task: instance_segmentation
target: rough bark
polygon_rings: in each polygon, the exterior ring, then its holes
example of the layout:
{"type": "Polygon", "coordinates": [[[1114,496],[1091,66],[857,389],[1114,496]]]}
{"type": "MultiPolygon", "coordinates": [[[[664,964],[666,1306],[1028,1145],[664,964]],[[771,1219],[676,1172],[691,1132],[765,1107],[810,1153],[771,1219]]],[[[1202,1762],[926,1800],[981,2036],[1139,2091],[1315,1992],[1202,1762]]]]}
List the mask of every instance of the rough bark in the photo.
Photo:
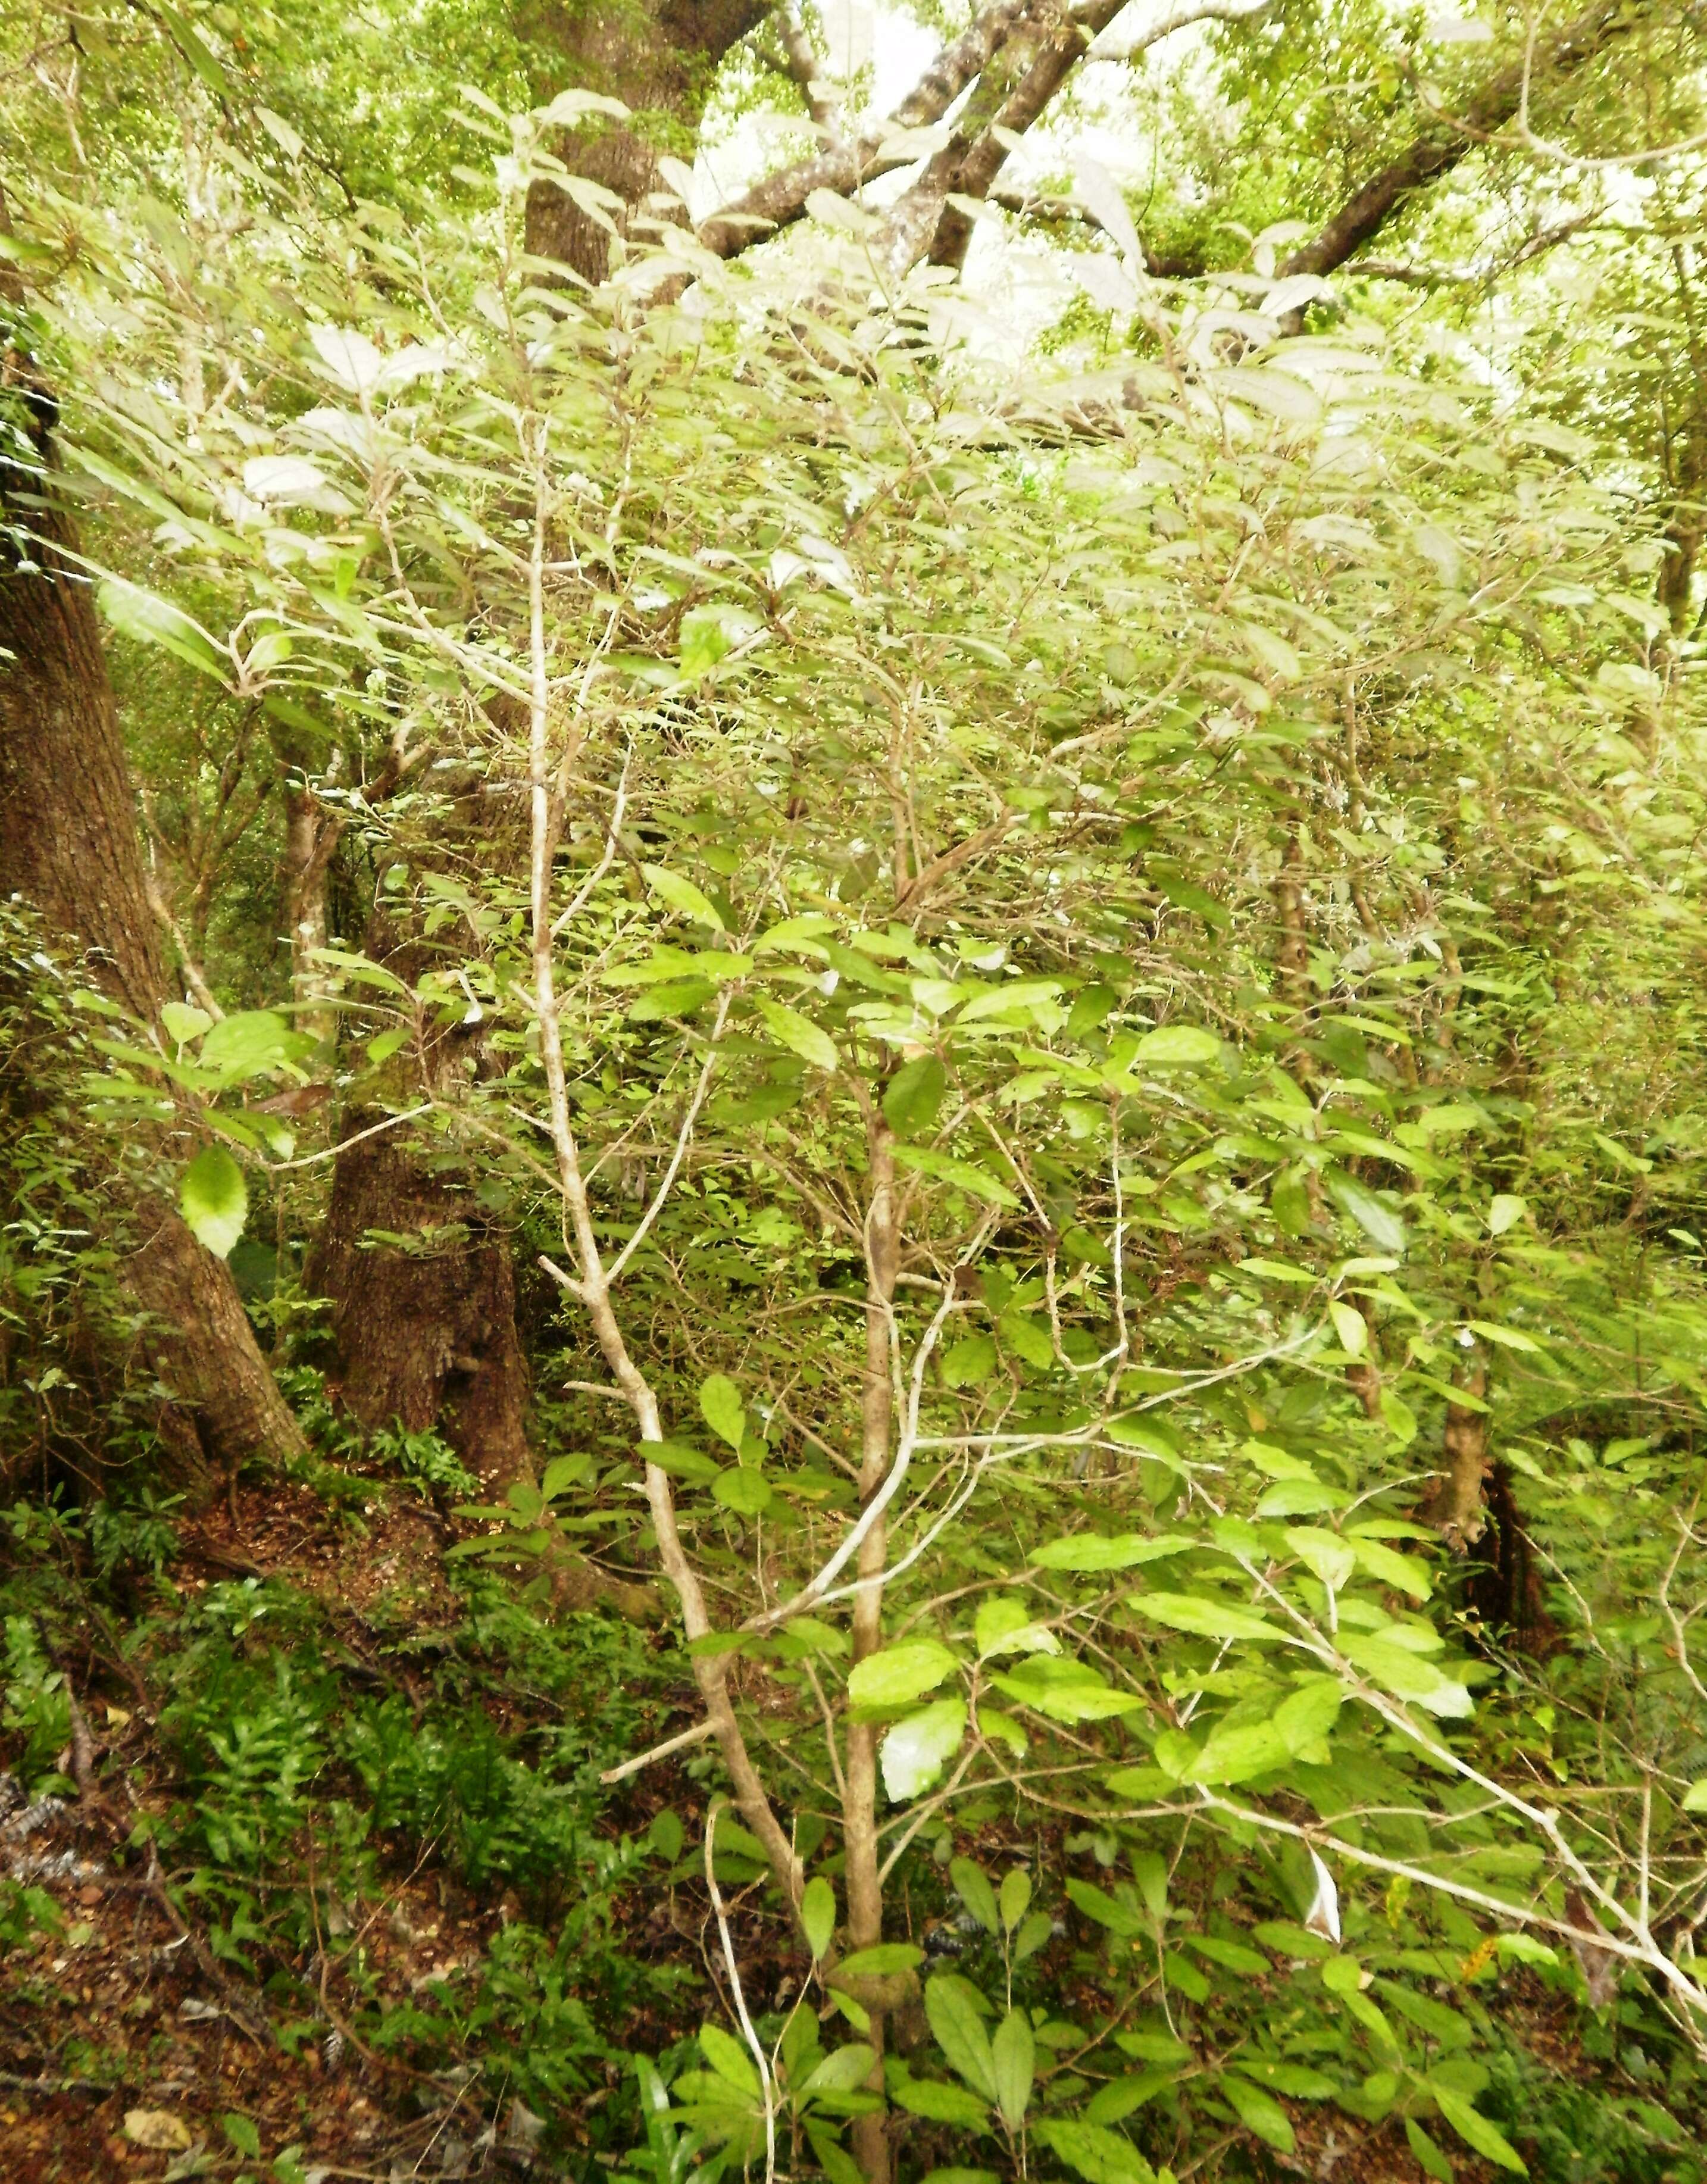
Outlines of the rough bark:
{"type": "MultiPolygon", "coordinates": [[[[29,361],[10,352],[0,375],[0,886],[31,901],[53,933],[86,951],[92,972],[109,994],[149,1026],[164,999],[164,973],[117,714],[89,585],[76,568],[74,526],[53,489],[51,443],[55,408],[29,361]]],[[[194,1417],[205,1453],[227,1466],[247,1457],[281,1457],[301,1450],[303,1440],[259,1350],[226,1267],[197,1243],[168,1200],[144,1188],[128,1208],[142,1242],[123,1262],[123,1279],[150,1318],[146,1340],[157,1373],[194,1417]]]]}
{"type": "MultiPolygon", "coordinates": [[[[1490,1464],[1487,1412],[1468,1404],[1454,1402],[1448,1405],[1443,1433],[1443,1465],[1435,1488],[1421,1513],[1455,1552],[1461,1552],[1482,1538],[1487,1524],[1483,1488],[1490,1464]]],[[[1487,1383],[1486,1367],[1477,1361],[1465,1368],[1459,1383],[1477,1403],[1485,1397],[1487,1383]]]]}
{"type": "MultiPolygon", "coordinates": [[[[1280,267],[1282,276],[1332,273],[1356,255],[1412,198],[1453,169],[1475,146],[1504,128],[1520,111],[1526,83],[1525,66],[1519,61],[1495,74],[1460,114],[1430,124],[1398,157],[1371,176],[1316,235],[1280,267]]],[[[1615,42],[1636,30],[1640,11],[1626,0],[1597,0],[1556,36],[1537,50],[1526,79],[1533,89],[1576,74],[1615,42]]]]}
{"type": "MultiPolygon", "coordinates": [[[[570,173],[612,192],[626,210],[610,214],[619,231],[643,211],[647,198],[660,187],[659,156],[675,148],[692,161],[692,142],[720,61],[729,50],[769,14],[772,0],[619,0],[609,6],[591,0],[534,0],[520,17],[525,34],[551,58],[552,73],[575,87],[619,99],[631,111],[636,125],[598,121],[563,135],[553,147],[570,173]]],[[[525,234],[530,252],[557,261],[595,286],[609,273],[613,231],[554,183],[541,181],[529,191],[525,234]]]]}
{"type": "MultiPolygon", "coordinates": [[[[465,1165],[434,1162],[404,1132],[384,1129],[385,1109],[359,1100],[346,1111],[326,1223],[307,1271],[310,1289],[331,1299],[336,1386],[344,1407],[370,1431],[399,1422],[410,1432],[436,1428],[489,1488],[501,1488],[531,1471],[524,1424],[529,1379],[515,1323],[514,1275],[507,1236],[477,1205],[465,1165]],[[403,1246],[366,1242],[375,1230],[409,1240],[403,1246]]],[[[470,1051],[462,1029],[439,1030],[423,1020],[416,1024],[408,1097],[449,1094],[470,1051]]],[[[412,987],[432,960],[422,944],[377,910],[369,921],[364,951],[412,987]]]]}

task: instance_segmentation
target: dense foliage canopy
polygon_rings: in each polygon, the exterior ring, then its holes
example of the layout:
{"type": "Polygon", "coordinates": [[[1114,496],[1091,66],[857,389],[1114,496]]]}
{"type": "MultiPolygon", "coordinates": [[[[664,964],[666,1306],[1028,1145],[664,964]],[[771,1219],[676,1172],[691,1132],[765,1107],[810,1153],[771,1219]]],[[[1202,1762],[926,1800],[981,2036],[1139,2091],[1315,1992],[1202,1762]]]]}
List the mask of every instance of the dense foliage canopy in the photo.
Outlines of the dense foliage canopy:
{"type": "Polygon", "coordinates": [[[0,27],[0,1419],[3,2094],[29,2175],[472,2176],[1121,2184],[1265,2176],[1700,2179],[1707,2171],[1707,1584],[1697,1409],[1707,1401],[1705,387],[1706,15],[1695,0],[1467,0],[1434,16],[1384,0],[802,7],[732,0],[373,0],[362,10],[39,2],[0,27]]]}

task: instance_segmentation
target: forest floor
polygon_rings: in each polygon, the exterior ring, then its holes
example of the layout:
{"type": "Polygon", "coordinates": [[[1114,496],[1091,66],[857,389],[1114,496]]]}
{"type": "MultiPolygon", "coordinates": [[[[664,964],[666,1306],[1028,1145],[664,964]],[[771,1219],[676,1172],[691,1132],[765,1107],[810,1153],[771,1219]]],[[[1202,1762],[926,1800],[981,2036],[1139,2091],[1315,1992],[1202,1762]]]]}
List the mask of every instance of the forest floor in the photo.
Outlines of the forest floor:
{"type": "MultiPolygon", "coordinates": [[[[430,1828],[368,1866],[359,1891],[315,1873],[315,1829],[269,1873],[250,1859],[236,1892],[260,1910],[220,1924],[218,1855],[228,1818],[214,1788],[186,1808],[183,1731],[171,1735],[175,1701],[153,1680],[171,1673],[171,1656],[118,1647],[97,1627],[81,1661],[60,1654],[79,1698],[62,1793],[30,1797],[15,1774],[0,1774],[0,1872],[37,1892],[34,1931],[0,1935],[0,2179],[6,2184],[87,2184],[204,2177],[244,2184],[327,2184],[336,2179],[596,2178],[620,2168],[626,2144],[603,2121],[630,2081],[617,2048],[658,2053],[692,2034],[721,1975],[703,1899],[686,1869],[620,1868],[598,1906],[600,1947],[632,1972],[610,2038],[575,2042],[588,2014],[611,2020],[610,1997],[560,1993],[547,1976],[509,2008],[494,1967],[553,1920],[530,1898],[526,1862],[473,1880],[430,1828]],[[266,1930],[270,1890],[307,1914],[312,1932],[266,1930]],[[573,2090],[548,2099],[537,2088],[554,2070],[573,2090]]],[[[265,1603],[314,1616],[313,1645],[359,1694],[387,1693],[416,1725],[431,1722],[436,1676],[469,1610],[447,1579],[442,1552],[453,1529],[424,1499],[381,1491],[339,1512],[304,1484],[235,1488],[178,1524],[171,1586],[191,1629],[197,1599],[249,1600],[259,1630],[265,1603]]],[[[1327,2104],[1290,2103],[1297,2152],[1281,2157],[1252,2142],[1209,2150],[1200,2177],[1307,2178],[1326,2184],[1419,2184],[1423,2175],[1394,2125],[1371,2130],[1327,2104]]],[[[692,1826],[707,1791],[674,1765],[603,1795],[593,1823],[607,1842],[632,1844],[666,1807],[692,1826]]],[[[1523,2044],[1553,2071],[1570,2075],[1578,2064],[1562,1999],[1537,1986],[1522,2011],[1523,2044]]],[[[794,1976],[756,1908],[737,1927],[748,1991],[768,2007],[794,1976]]],[[[461,1700],[514,1732],[548,1708],[523,1675],[461,1700]]],[[[1456,2184],[1488,2184],[1495,2171],[1460,2153],[1456,2184]]],[[[645,1741],[675,1727],[668,1691],[645,1741]]]]}

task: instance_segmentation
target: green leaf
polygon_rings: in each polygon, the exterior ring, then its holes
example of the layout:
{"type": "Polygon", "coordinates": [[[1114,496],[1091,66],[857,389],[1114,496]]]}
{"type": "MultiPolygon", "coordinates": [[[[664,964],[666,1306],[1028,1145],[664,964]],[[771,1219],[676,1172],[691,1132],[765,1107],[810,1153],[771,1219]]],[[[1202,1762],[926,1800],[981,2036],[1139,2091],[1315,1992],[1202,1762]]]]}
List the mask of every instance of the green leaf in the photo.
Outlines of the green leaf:
{"type": "Polygon", "coordinates": [[[742,1468],[731,1468],[721,1471],[711,1484],[712,1498],[733,1513],[744,1517],[758,1517],[769,1508],[774,1498],[773,1488],[758,1470],[742,1468]]]}
{"type": "Polygon", "coordinates": [[[870,2077],[875,2057],[873,2048],[863,2043],[849,2043],[824,2059],[809,2074],[799,2088],[803,2101],[823,2093],[848,2093],[863,2086],[870,2077]]]}
{"type": "Polygon", "coordinates": [[[703,1382],[699,1393],[699,1407],[708,1426],[731,1447],[739,1451],[746,1433],[746,1414],[735,1382],[722,1373],[712,1373],[703,1382]]]}
{"type": "Polygon", "coordinates": [[[209,1014],[199,1008],[177,1001],[169,1001],[160,1010],[161,1022],[169,1036],[178,1045],[186,1044],[198,1038],[215,1021],[209,1014]]]}
{"type": "Polygon", "coordinates": [[[1454,2184],[1454,2172],[1451,2162],[1426,2131],[1413,2118],[1404,2118],[1406,2139],[1411,2152],[1426,2175],[1435,2181],[1435,2184],[1454,2184]]]}
{"type": "Polygon", "coordinates": [[[1023,1659],[1012,1672],[996,1674],[990,1680],[1008,1696],[1055,1721],[1071,1725],[1090,1720],[1108,1719],[1138,1709],[1145,1703],[1138,1694],[1113,1687],[1094,1668],[1083,1661],[1039,1653],[1023,1659]]]}
{"type": "Polygon", "coordinates": [[[992,2042],[993,2075],[999,2111],[1010,2131],[1018,2131],[1029,2105],[1035,2076],[1036,2045],[1029,2017],[1025,2011],[1015,2007],[1008,2011],[992,2042]]]}
{"type": "Polygon", "coordinates": [[[1155,2171],[1129,2140],[1111,2129],[1078,2120],[1039,2120],[1033,2126],[1033,2135],[1090,2184],[1155,2184],[1155,2171]]]}
{"type": "Polygon", "coordinates": [[[242,1234],[247,1211],[247,1186],[241,1169],[223,1146],[208,1145],[197,1154],[185,1170],[180,1183],[179,1206],[186,1223],[199,1241],[217,1256],[224,1260],[242,1234]]]}
{"type": "Polygon", "coordinates": [[[1313,1763],[1326,1763],[1326,1741],[1339,1715],[1346,1694],[1336,1678],[1314,1675],[1287,1697],[1276,1709],[1272,1722],[1293,1756],[1313,1763]]]}
{"type": "Polygon", "coordinates": [[[946,1091],[948,1079],[945,1067],[935,1055],[926,1054],[904,1065],[886,1087],[882,1100],[882,1112],[891,1128],[900,1137],[921,1135],[931,1127],[946,1091]]]}
{"type": "Polygon", "coordinates": [[[848,1693],[851,1704],[861,1707],[891,1707],[905,1705],[938,1685],[959,1667],[955,1655],[938,1641],[911,1641],[872,1653],[854,1668],[848,1679],[848,1693]]]}
{"type": "Polygon", "coordinates": [[[793,1007],[759,997],[756,1004],[770,1032],[782,1045],[816,1067],[832,1073],[840,1067],[840,1055],[832,1039],[818,1026],[793,1007]]]}
{"type": "Polygon", "coordinates": [[[220,1072],[228,1083],[236,1084],[276,1072],[313,1048],[313,1041],[292,1028],[282,1017],[270,1011],[247,1011],[229,1015],[212,1025],[203,1039],[198,1059],[203,1067],[220,1072]]]}
{"type": "Polygon", "coordinates": [[[573,1453],[553,1458],[548,1464],[539,1481],[539,1490],[542,1502],[549,1502],[586,1476],[590,1468],[590,1458],[584,1453],[573,1453]]]}
{"type": "Polygon", "coordinates": [[[680,661],[683,677],[695,680],[728,655],[748,619],[726,607],[708,606],[692,610],[682,616],[680,637],[680,661]]]}
{"type": "Polygon", "coordinates": [[[975,1618],[974,1635],[980,1661],[1007,1652],[1060,1652],[1060,1642],[1054,1634],[1033,1620],[1028,1604],[1014,1594],[993,1595],[981,1604],[975,1618]]]}
{"type": "MultiPolygon", "coordinates": [[[[904,2110],[931,2120],[981,2131],[988,2128],[989,2106],[967,2088],[942,2081],[909,2077],[897,2083],[892,2098],[904,2110]]],[[[948,2176],[981,2175],[984,2172],[937,2170],[931,2176],[939,2178],[948,2176]]]]}
{"type": "Polygon", "coordinates": [[[1133,1567],[1196,1548],[1200,1543],[1183,1535],[1148,1536],[1135,1534],[1111,1535],[1081,1534],[1048,1542],[1031,1552],[1029,1559],[1034,1566],[1060,1570],[1097,1572],[1133,1567]]]}
{"type": "Polygon", "coordinates": [[[1528,2174],[1525,2163],[1496,2126],[1479,2114],[1465,2097],[1432,2077],[1425,2082],[1445,2120],[1471,2148],[1498,2166],[1518,2174],[1528,2174]]]}
{"type": "Polygon", "coordinates": [[[925,2006],[931,2031],[948,2063],[983,2100],[993,2103],[996,2098],[993,2056],[976,1991],[956,1974],[938,1974],[926,1983],[925,2006]]]}
{"type": "Polygon", "coordinates": [[[900,1803],[920,1795],[937,1780],[964,1739],[967,1719],[965,1701],[957,1696],[939,1701],[893,1724],[884,1738],[879,1756],[886,1791],[892,1801],[900,1803]]]}
{"type": "Polygon", "coordinates": [[[700,889],[687,878],[653,864],[642,864],[642,872],[653,892],[669,907],[694,922],[702,923],[720,933],[726,929],[721,914],[700,889]]]}
{"type": "Polygon", "coordinates": [[[1319,1527],[1292,1527],[1284,1534],[1287,1543],[1322,1584],[1336,1591],[1343,1588],[1354,1574],[1358,1561],[1353,1545],[1334,1532],[1319,1527]]]}
{"type": "Polygon", "coordinates": [[[1407,1232],[1404,1222],[1362,1183],[1337,1171],[1326,1177],[1326,1189],[1336,1202],[1371,1238],[1384,1253],[1403,1254],[1407,1247],[1407,1232]]]}
{"type": "Polygon", "coordinates": [[[965,1337],[953,1344],[942,1353],[942,1368],[944,1380],[951,1387],[979,1386],[987,1380],[996,1368],[998,1355],[994,1340],[987,1334],[965,1337]]]}
{"type": "Polygon", "coordinates": [[[715,2025],[703,2025],[698,2037],[699,2046],[712,2070],[725,2081],[756,2101],[761,2097],[760,2081],[751,2055],[742,2043],[715,2025]]]}
{"type": "Polygon", "coordinates": [[[1271,2096],[1238,2075],[1224,2074],[1220,2081],[1220,2089],[1244,2126],[1263,2142],[1284,2154],[1295,2151],[1295,2135],[1284,2111],[1271,2096]]]}
{"type": "Polygon", "coordinates": [[[1004,1877],[1000,1892],[999,1907],[1003,1928],[1010,1933],[1021,1924],[1030,1906],[1032,1895],[1032,1881],[1030,1873],[1023,1867],[1015,1867],[1004,1877]]]}
{"type": "Polygon", "coordinates": [[[1122,1939],[1135,1938],[1146,1930],[1145,1921],[1137,1909],[1115,1897],[1093,1883],[1071,1876],[1064,1884],[1067,1897],[1080,1911],[1122,1939]]]}
{"type": "Polygon", "coordinates": [[[921,1147],[898,1143],[893,1150],[897,1164],[956,1186],[989,1202],[1009,1208],[1017,1208],[1021,1202],[1016,1194],[981,1167],[921,1147]]]}
{"type": "Polygon", "coordinates": [[[1525,1219],[1528,1212],[1527,1201],[1522,1196],[1510,1194],[1498,1194],[1492,1199],[1487,1221],[1490,1234],[1496,1237],[1504,1234],[1525,1219]]]}
{"type": "Polygon", "coordinates": [[[1053,1341],[1048,1327],[1022,1312],[1010,1310],[1002,1314],[998,1328],[1006,1348],[1034,1369],[1048,1369],[1056,1362],[1053,1341]]]}
{"type": "Polygon", "coordinates": [[[1349,1304],[1338,1301],[1329,1303],[1328,1311],[1343,1349],[1353,1357],[1361,1357],[1367,1351],[1369,1337],[1368,1326],[1362,1314],[1349,1304]]]}
{"type": "Polygon", "coordinates": [[[1207,1785],[1232,1785],[1284,1767],[1293,1755],[1283,1732],[1275,1722],[1246,1723],[1213,1732],[1188,1769],[1185,1779],[1207,1785]]]}
{"type": "Polygon", "coordinates": [[[1393,1694],[1444,1718],[1467,1717],[1474,1712],[1474,1704],[1466,1686],[1447,1677],[1427,1659],[1394,1642],[1389,1635],[1348,1633],[1341,1635],[1339,1646],[1345,1657],[1393,1694]]]}
{"type": "Polygon", "coordinates": [[[222,2127],[228,2140],[241,2155],[251,2159],[259,2159],[262,2152],[259,2129],[253,2120],[242,2114],[230,2113],[222,2116],[222,2127]]]}
{"type": "Polygon", "coordinates": [[[1258,1613],[1219,1600],[1181,1594],[1159,1593],[1135,1595],[1129,1603],[1132,1608],[1148,1618],[1188,1634],[1215,1639],[1274,1642],[1282,1635],[1258,1613]]]}
{"type": "Polygon", "coordinates": [[[1692,1814],[1707,1812],[1707,1778],[1700,1778],[1693,1782],[1687,1790],[1681,1802],[1682,1809],[1692,1814]]]}
{"type": "Polygon", "coordinates": [[[1222,1043],[1215,1034],[1200,1028],[1183,1025],[1168,1025],[1148,1032],[1137,1041],[1133,1060],[1154,1067],[1201,1067],[1218,1058],[1222,1043]]]}
{"type": "Polygon", "coordinates": [[[1260,1518],[1317,1513],[1343,1507],[1351,1497],[1344,1492],[1313,1479],[1282,1479],[1265,1491],[1256,1505],[1255,1514],[1260,1518]]]}
{"type": "Polygon", "coordinates": [[[837,1905],[833,1885],[820,1875],[808,1881],[803,1892],[801,1906],[801,1922],[815,1959],[822,1960],[833,1938],[837,1917],[837,1905]]]}
{"type": "Polygon", "coordinates": [[[97,589],[97,605],[108,623],[123,636],[156,647],[223,684],[229,665],[208,632],[178,607],[126,580],[103,579],[97,589]]]}
{"type": "Polygon", "coordinates": [[[949,1863],[949,1879],[965,1905],[986,1930],[994,1936],[1000,1929],[999,1915],[994,1889],[982,1869],[969,1858],[957,1857],[949,1863]]]}
{"type": "Polygon", "coordinates": [[[1432,1576],[1426,1565],[1417,1557],[1401,1554],[1376,1540],[1358,1537],[1349,1542],[1359,1566],[1379,1582],[1407,1593],[1419,1601],[1428,1597],[1432,1589],[1432,1576]]]}

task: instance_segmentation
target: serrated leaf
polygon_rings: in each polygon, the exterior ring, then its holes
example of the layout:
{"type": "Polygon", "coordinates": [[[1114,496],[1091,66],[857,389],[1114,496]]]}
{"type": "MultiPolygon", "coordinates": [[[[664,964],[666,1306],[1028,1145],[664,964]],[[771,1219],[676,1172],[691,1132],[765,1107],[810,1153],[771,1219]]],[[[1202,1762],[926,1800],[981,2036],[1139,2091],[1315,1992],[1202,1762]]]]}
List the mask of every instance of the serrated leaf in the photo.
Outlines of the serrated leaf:
{"type": "Polygon", "coordinates": [[[942,1371],[944,1380],[950,1387],[976,1387],[982,1384],[996,1368],[998,1355],[994,1340],[986,1334],[965,1337],[949,1346],[942,1355],[942,1371]]]}
{"type": "Polygon", "coordinates": [[[1289,1695],[1276,1709],[1272,1722],[1293,1756],[1315,1761],[1336,1721],[1345,1698],[1345,1691],[1336,1678],[1315,1676],[1289,1695]]]}
{"type": "Polygon", "coordinates": [[[701,923],[720,933],[726,929],[724,918],[700,889],[683,877],[656,865],[643,864],[641,870],[649,887],[666,905],[692,922],[701,923]]]}
{"type": "Polygon", "coordinates": [[[1129,2140],[1111,2129],[1079,2120],[1039,2120],[1033,2126],[1033,2134],[1089,2184],[1155,2184],[1155,2171],[1129,2140]]]}
{"type": "Polygon", "coordinates": [[[760,2098],[760,2081],[753,2059],[742,2043],[715,2025],[703,2025],[698,2037],[698,2045],[714,2073],[726,2082],[754,2100],[760,2098]]]}
{"type": "Polygon", "coordinates": [[[225,1259],[242,1234],[247,1211],[247,1185],[241,1169],[224,1147],[209,1145],[197,1153],[185,1170],[180,1184],[179,1206],[186,1223],[198,1240],[218,1257],[225,1259]]]}
{"type": "Polygon", "coordinates": [[[1023,1659],[1013,1671],[994,1674],[990,1681],[1006,1696],[1051,1719],[1070,1725],[1136,1711],[1145,1703],[1137,1694],[1113,1687],[1097,1670],[1083,1661],[1039,1653],[1023,1659]]]}
{"type": "Polygon", "coordinates": [[[1344,1633],[1340,1636],[1340,1649],[1347,1658],[1396,1696],[1415,1702],[1437,1716],[1462,1719],[1474,1713],[1474,1703],[1466,1687],[1443,1674],[1432,1663],[1381,1634],[1344,1633]]]}
{"type": "MultiPolygon", "coordinates": [[[[990,2120],[988,2104],[966,2087],[939,2081],[908,2078],[897,2083],[891,2098],[906,2112],[935,2121],[977,2130],[987,2128],[990,2120]]],[[[937,2170],[930,2173],[933,2179],[984,2176],[986,2172],[937,2170]]],[[[993,2176],[987,2184],[997,2184],[993,2176]]]]}
{"type": "Polygon", "coordinates": [[[1528,2174],[1526,2164],[1496,2126],[1476,2110],[1468,2098],[1431,2077],[1426,2085],[1448,2124],[1476,2152],[1501,2167],[1518,2174],[1528,2174]]]}
{"type": "Polygon", "coordinates": [[[926,1983],[925,2008],[931,2030],[947,2061],[984,2101],[993,2103],[996,2097],[993,2058],[989,2036],[984,2026],[979,1997],[968,1981],[954,1974],[938,1974],[926,1983]]]}
{"type": "Polygon", "coordinates": [[[1277,2151],[1288,2154],[1295,2150],[1295,2135],[1284,2111],[1271,2096],[1243,2077],[1226,2073],[1220,2081],[1220,2091],[1248,2130],[1277,2151]]]}

